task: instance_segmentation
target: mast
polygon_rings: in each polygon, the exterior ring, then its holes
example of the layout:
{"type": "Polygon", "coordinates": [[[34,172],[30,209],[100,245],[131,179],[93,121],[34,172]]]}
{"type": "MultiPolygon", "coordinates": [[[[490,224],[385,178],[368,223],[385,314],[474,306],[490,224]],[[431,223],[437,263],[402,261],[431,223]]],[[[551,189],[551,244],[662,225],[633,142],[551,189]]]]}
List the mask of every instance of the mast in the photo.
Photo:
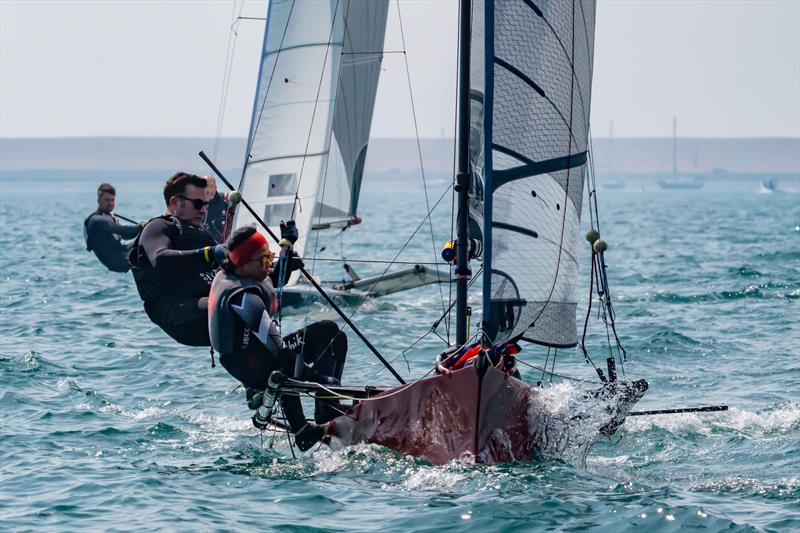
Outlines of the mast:
{"type": "Polygon", "coordinates": [[[469,156],[470,116],[470,58],[471,2],[467,0],[459,0],[459,45],[457,111],[458,124],[457,141],[457,153],[458,169],[455,189],[458,194],[457,207],[457,214],[456,309],[456,344],[460,346],[467,342],[467,283],[471,275],[468,262],[469,239],[468,228],[469,209],[468,202],[469,187],[471,182],[471,172],[469,156]]]}

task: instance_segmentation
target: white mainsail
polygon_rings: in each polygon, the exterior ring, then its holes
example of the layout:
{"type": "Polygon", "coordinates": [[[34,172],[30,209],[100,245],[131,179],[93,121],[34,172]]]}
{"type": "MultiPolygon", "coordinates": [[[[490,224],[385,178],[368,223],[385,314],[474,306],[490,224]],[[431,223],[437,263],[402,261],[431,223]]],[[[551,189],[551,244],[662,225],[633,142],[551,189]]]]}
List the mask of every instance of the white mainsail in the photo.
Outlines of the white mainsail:
{"type": "Polygon", "coordinates": [[[576,284],[578,272],[577,250],[584,179],[586,170],[595,15],[595,0],[514,0],[493,2],[487,1],[474,6],[471,89],[484,97],[481,162],[485,182],[484,221],[484,332],[496,342],[521,339],[548,346],[565,347],[576,345],[576,284]]]}
{"type": "MultiPolygon", "coordinates": [[[[310,2],[293,0],[272,0],[269,6],[257,88],[244,167],[239,189],[252,207],[277,235],[280,221],[295,218],[301,235],[294,247],[300,255],[304,255],[312,224],[328,224],[347,220],[355,215],[380,67],[388,6],[388,1],[331,0],[310,2]]],[[[255,220],[246,210],[237,209],[234,227],[252,224],[255,220]]]]}

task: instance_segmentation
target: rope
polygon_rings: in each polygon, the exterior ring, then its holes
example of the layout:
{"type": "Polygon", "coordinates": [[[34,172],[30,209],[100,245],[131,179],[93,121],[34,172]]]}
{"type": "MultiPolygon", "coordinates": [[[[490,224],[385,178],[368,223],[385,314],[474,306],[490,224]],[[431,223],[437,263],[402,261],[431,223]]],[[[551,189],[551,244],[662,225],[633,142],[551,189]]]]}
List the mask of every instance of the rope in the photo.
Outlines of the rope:
{"type": "MultiPolygon", "coordinates": [[[[389,361],[390,364],[402,356],[405,362],[406,362],[407,368],[410,374],[410,365],[406,359],[405,354],[417,344],[430,334],[436,332],[432,327],[410,345],[401,351],[391,359],[389,361]]],[[[374,372],[366,377],[365,380],[369,380],[376,376],[380,372],[380,368],[374,372]]]]}
{"type": "Polygon", "coordinates": [[[522,360],[517,358],[517,363],[522,364],[533,369],[540,370],[544,373],[550,374],[550,375],[573,381],[594,384],[595,382],[579,378],[569,376],[549,371],[544,368],[528,363],[522,360]]]}
{"type": "MultiPolygon", "coordinates": [[[[446,346],[450,346],[450,342],[449,333],[447,339],[443,338],[436,330],[440,324],[442,320],[449,316],[452,308],[455,304],[455,302],[451,302],[447,310],[436,320],[428,331],[427,331],[410,345],[405,348],[389,361],[391,363],[393,362],[402,355],[410,372],[410,366],[404,355],[412,348],[427,336],[432,333],[438,337],[446,346]]],[[[476,281],[482,271],[483,267],[481,266],[474,277],[470,281],[468,284],[469,289],[476,281]]],[[[366,378],[368,380],[374,377],[382,370],[380,368],[366,378]]]]}
{"type": "Polygon", "coordinates": [[[364,260],[328,258],[320,258],[313,256],[311,257],[303,257],[302,260],[316,261],[325,262],[323,261],[331,262],[377,264],[387,264],[391,265],[396,264],[421,265],[426,266],[439,266],[440,262],[435,263],[418,261],[384,260],[364,260]]]}

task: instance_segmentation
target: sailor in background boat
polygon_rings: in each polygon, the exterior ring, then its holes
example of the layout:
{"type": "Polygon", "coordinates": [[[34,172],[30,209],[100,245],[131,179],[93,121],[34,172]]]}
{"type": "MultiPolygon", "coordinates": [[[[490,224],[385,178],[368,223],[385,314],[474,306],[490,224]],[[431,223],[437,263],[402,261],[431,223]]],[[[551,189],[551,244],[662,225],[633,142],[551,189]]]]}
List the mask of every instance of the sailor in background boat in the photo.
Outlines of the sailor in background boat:
{"type": "Polygon", "coordinates": [[[223,193],[218,192],[215,178],[212,176],[203,176],[207,182],[206,192],[209,203],[208,209],[205,216],[204,226],[207,230],[217,242],[222,242],[226,214],[228,207],[228,203],[226,197],[223,193]]]}
{"type": "Polygon", "coordinates": [[[218,244],[208,232],[201,227],[208,207],[205,190],[207,183],[205,179],[196,175],[180,172],[167,179],[164,189],[164,197],[166,204],[166,214],[148,221],[134,244],[129,257],[138,291],[148,317],[171,337],[181,344],[192,346],[210,346],[207,324],[208,295],[217,266],[225,257],[224,245],[218,244]]]}
{"type": "MultiPolygon", "coordinates": [[[[272,318],[277,313],[278,305],[274,286],[292,270],[302,267],[302,261],[292,253],[291,248],[298,235],[296,227],[291,221],[281,225],[281,254],[277,267],[273,268],[274,253],[270,250],[266,238],[250,226],[237,229],[227,242],[228,257],[214,279],[209,299],[208,327],[213,348],[220,353],[220,361],[229,373],[249,388],[262,391],[266,388],[270,374],[277,369],[287,376],[333,385],[340,383],[347,350],[347,337],[334,322],[325,319],[282,338],[272,318]],[[303,366],[296,357],[301,353],[303,366]]],[[[316,401],[314,423],[307,423],[298,396],[280,395],[281,405],[298,447],[305,452],[323,437],[325,424],[340,414],[332,402],[320,399],[316,401]]]]}
{"type": "Polygon", "coordinates": [[[121,243],[122,239],[134,239],[141,229],[141,225],[122,225],[113,213],[115,206],[116,192],[114,187],[107,183],[102,183],[97,190],[97,210],[88,216],[84,222],[84,234],[87,250],[93,252],[103,265],[111,271],[124,273],[131,269],[127,258],[130,247],[121,243]]]}

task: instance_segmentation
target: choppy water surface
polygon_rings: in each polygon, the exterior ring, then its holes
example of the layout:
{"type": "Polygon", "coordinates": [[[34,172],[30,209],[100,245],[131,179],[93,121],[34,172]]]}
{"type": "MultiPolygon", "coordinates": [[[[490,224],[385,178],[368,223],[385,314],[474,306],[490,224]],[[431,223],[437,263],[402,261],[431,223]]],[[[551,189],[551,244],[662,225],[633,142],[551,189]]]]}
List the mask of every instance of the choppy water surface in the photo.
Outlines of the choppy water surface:
{"type": "MultiPolygon", "coordinates": [[[[130,276],[108,273],[82,245],[81,222],[93,208],[95,180],[42,177],[24,180],[6,176],[0,184],[1,438],[0,519],[5,530],[264,529],[305,530],[648,530],[790,530],[800,528],[800,199],[797,192],[755,195],[758,183],[710,183],[702,191],[661,191],[653,187],[600,191],[603,236],[610,242],[609,271],[622,339],[631,357],[625,367],[628,376],[647,379],[652,387],[637,408],[650,409],[722,403],[731,405],[729,413],[631,418],[614,438],[596,443],[583,466],[567,459],[487,467],[458,463],[436,467],[369,445],[334,451],[323,448],[294,460],[283,438],[266,435],[263,448],[235,382],[219,367],[211,370],[207,351],[177,345],[146,319],[130,276]]],[[[324,239],[328,258],[381,259],[393,256],[426,212],[422,189],[382,186],[367,182],[362,199],[364,224],[338,240],[324,239]]],[[[393,357],[427,331],[442,309],[439,289],[424,289],[366,304],[354,319],[383,354],[393,357]]],[[[160,180],[118,180],[118,212],[140,219],[160,211],[160,180]]],[[[353,334],[345,380],[392,384],[353,334]]],[[[406,377],[425,373],[443,342],[430,334],[395,363],[406,377]]],[[[432,261],[431,234],[423,230],[399,259],[432,261]]],[[[592,380],[592,372],[575,353],[560,352],[558,370],[592,380]]],[[[286,330],[333,314],[317,307],[285,319],[286,330]]],[[[604,332],[596,326],[589,338],[595,358],[602,361],[604,332]]],[[[449,212],[437,213],[437,244],[449,237],[449,212]]],[[[339,276],[338,263],[328,261],[316,271],[326,277],[339,276]]],[[[380,265],[351,263],[363,274],[380,273],[380,265]]],[[[543,353],[529,348],[527,361],[541,365],[543,353]]]]}

